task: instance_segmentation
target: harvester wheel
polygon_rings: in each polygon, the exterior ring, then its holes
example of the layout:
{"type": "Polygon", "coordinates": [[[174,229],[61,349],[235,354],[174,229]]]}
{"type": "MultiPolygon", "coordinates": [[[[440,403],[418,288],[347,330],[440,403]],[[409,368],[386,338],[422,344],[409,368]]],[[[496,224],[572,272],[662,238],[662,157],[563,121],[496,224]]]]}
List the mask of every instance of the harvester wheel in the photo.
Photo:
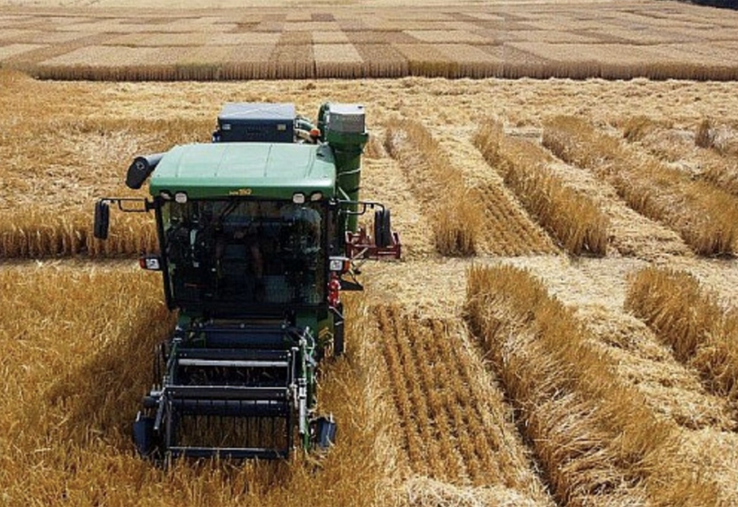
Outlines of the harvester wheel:
{"type": "Polygon", "coordinates": [[[375,242],[378,247],[383,248],[389,246],[391,243],[391,219],[390,210],[387,209],[383,210],[376,210],[375,213],[374,229],[375,235],[375,242]]]}
{"type": "Polygon", "coordinates": [[[333,351],[333,357],[339,357],[343,355],[345,350],[345,344],[344,339],[345,335],[344,330],[345,330],[343,317],[343,306],[340,302],[338,308],[338,314],[342,316],[334,321],[333,351]]]}
{"type": "Polygon", "coordinates": [[[385,209],[383,216],[383,227],[385,238],[385,245],[383,246],[388,246],[392,244],[391,212],[389,209],[385,209]]]}

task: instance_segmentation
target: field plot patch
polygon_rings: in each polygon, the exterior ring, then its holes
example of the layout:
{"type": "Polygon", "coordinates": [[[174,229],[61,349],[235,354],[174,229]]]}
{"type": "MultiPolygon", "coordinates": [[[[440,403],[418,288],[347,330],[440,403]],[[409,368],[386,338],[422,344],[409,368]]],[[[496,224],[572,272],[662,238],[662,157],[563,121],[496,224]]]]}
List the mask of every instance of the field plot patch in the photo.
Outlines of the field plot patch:
{"type": "MultiPolygon", "coordinates": [[[[99,45],[94,36],[105,36],[107,45],[149,47],[179,46],[184,52],[190,47],[271,44],[306,46],[317,55],[321,50],[311,46],[343,44],[327,56],[338,64],[331,70],[318,57],[316,72],[299,65],[290,51],[274,53],[271,66],[222,73],[218,50],[206,63],[214,71],[195,75],[176,72],[176,57],[160,63],[153,52],[128,66],[168,67],[164,74],[169,79],[227,79],[336,77],[437,76],[450,78],[502,76],[546,78],[550,77],[627,79],[640,76],[661,79],[733,80],[738,76],[738,60],[728,52],[714,53],[715,45],[737,43],[738,14],[728,10],[716,16],[709,8],[680,5],[662,13],[663,3],[652,0],[636,3],[588,2],[564,7],[544,0],[531,9],[529,2],[447,6],[427,5],[422,9],[399,5],[389,9],[379,5],[336,5],[329,13],[315,6],[296,13],[277,2],[266,10],[253,1],[236,9],[226,0],[217,15],[200,10],[163,10],[152,4],[138,18],[136,0],[128,0],[132,10],[110,9],[102,6],[113,0],[100,0],[95,7],[49,7],[41,13],[14,6],[15,16],[0,18],[1,38],[8,44],[53,43],[91,38],[89,42],[62,50],[52,56],[72,55],[83,46],[99,45]],[[388,45],[408,62],[406,66],[397,66],[393,58],[367,59],[373,52],[362,50],[362,46],[388,45]],[[457,52],[435,52],[435,45],[464,45],[479,48],[482,52],[459,46],[457,52]],[[485,48],[508,44],[510,49],[501,56],[485,48]]],[[[95,71],[81,76],[65,58],[44,63],[30,55],[19,54],[9,63],[41,77],[75,79],[95,77],[95,71]]],[[[133,71],[112,72],[99,66],[97,77],[121,80],[147,80],[151,75],[133,71]]],[[[202,0],[186,0],[195,4],[202,0]]]]}
{"type": "Polygon", "coordinates": [[[10,57],[27,53],[34,50],[39,49],[44,47],[44,45],[38,44],[9,44],[0,46],[0,59],[4,59],[10,57]]]}

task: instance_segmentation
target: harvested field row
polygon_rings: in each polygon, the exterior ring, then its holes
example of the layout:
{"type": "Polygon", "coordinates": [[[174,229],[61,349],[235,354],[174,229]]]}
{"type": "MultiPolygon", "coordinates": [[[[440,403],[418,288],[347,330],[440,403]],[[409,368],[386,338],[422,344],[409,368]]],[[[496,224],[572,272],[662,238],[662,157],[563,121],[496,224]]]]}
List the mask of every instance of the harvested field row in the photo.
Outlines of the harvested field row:
{"type": "Polygon", "coordinates": [[[623,120],[619,126],[626,140],[644,147],[651,153],[669,163],[678,164],[685,170],[733,194],[738,196],[738,135],[734,126],[718,124],[706,118],[691,129],[678,129],[664,121],[657,121],[645,116],[638,116],[623,120]]]}
{"type": "Polygon", "coordinates": [[[418,196],[422,196],[425,211],[434,227],[434,238],[437,251],[443,255],[458,256],[467,256],[476,254],[480,249],[482,218],[478,211],[481,196],[476,192],[467,188],[460,172],[455,169],[422,124],[411,121],[404,121],[400,123],[388,125],[386,129],[385,146],[390,155],[399,161],[407,180],[413,188],[418,196]]]}
{"type": "Polygon", "coordinates": [[[678,231],[695,252],[702,255],[719,255],[734,252],[738,235],[738,201],[732,196],[703,182],[693,181],[678,170],[672,169],[653,159],[637,156],[621,146],[617,140],[597,131],[592,125],[583,120],[572,117],[558,117],[547,121],[544,127],[543,144],[565,161],[591,170],[614,186],[623,199],[635,210],[655,220],[659,220],[678,231]]]}
{"type": "Polygon", "coordinates": [[[481,126],[474,139],[475,144],[490,165],[501,173],[507,186],[511,188],[530,214],[570,253],[576,255],[587,253],[604,256],[607,251],[609,219],[589,197],[568,187],[563,180],[545,169],[551,157],[539,146],[530,142],[511,138],[505,135],[501,123],[489,119],[481,126]]]}
{"type": "Polygon", "coordinates": [[[550,296],[542,284],[525,271],[507,266],[495,268],[471,268],[467,283],[467,316],[507,393],[519,411],[519,425],[532,443],[557,500],[568,505],[614,504],[695,505],[719,505],[723,496],[734,494],[696,476],[678,454],[678,434],[672,426],[654,416],[636,389],[621,382],[613,371],[614,365],[591,345],[582,324],[556,299],[550,296]]]}
{"type": "Polygon", "coordinates": [[[631,280],[626,305],[632,312],[647,323],[661,340],[672,347],[675,355],[679,360],[700,372],[707,388],[714,393],[738,400],[738,351],[735,346],[738,333],[738,316],[734,310],[726,314],[714,295],[703,289],[695,278],[686,272],[651,267],[640,271],[631,280]]]}
{"type": "Polygon", "coordinates": [[[401,427],[401,448],[406,451],[413,472],[437,481],[463,486],[507,488],[526,498],[526,503],[549,504],[543,488],[533,472],[514,426],[510,424],[511,414],[499,391],[495,390],[468,341],[464,328],[457,322],[435,320],[423,321],[406,313],[401,307],[377,307],[374,311],[378,326],[378,337],[391,384],[390,389],[401,427]]]}
{"type": "Polygon", "coordinates": [[[388,152],[397,159],[405,173],[407,181],[421,199],[425,211],[434,225],[436,248],[442,255],[470,255],[483,252],[494,255],[515,255],[535,253],[547,253],[555,251],[548,238],[540,235],[531,220],[512,205],[505,194],[492,181],[483,186],[469,186],[465,183],[463,175],[446,153],[431,136],[427,129],[417,122],[406,121],[387,126],[385,141],[388,152]]]}
{"type": "Polygon", "coordinates": [[[130,437],[131,426],[143,394],[150,388],[153,347],[175,324],[160,298],[159,276],[118,264],[92,270],[83,265],[5,266],[0,272],[0,343],[5,354],[0,380],[5,387],[0,393],[0,468],[0,488],[5,506],[79,504],[164,506],[187,505],[292,505],[304,501],[313,504],[375,506],[378,493],[390,502],[400,494],[395,478],[391,450],[382,445],[380,413],[372,387],[374,366],[362,350],[361,334],[355,332],[367,324],[360,312],[350,317],[352,356],[324,367],[319,402],[340,421],[341,439],[327,455],[314,462],[297,452],[292,461],[237,464],[213,461],[177,462],[170,470],[162,470],[136,457],[130,437]]]}

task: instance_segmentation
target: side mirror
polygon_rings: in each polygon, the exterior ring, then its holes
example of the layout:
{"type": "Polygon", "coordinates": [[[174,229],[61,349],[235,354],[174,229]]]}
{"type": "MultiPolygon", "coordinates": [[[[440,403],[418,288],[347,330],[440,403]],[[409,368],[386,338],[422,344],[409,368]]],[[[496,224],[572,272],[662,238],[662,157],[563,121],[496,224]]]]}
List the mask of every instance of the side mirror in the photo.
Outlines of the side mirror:
{"type": "Polygon", "coordinates": [[[382,248],[388,247],[392,244],[391,215],[389,209],[379,209],[375,211],[374,230],[374,237],[376,246],[382,248]]]}
{"type": "Polygon", "coordinates": [[[108,238],[109,220],[110,213],[109,204],[103,200],[96,201],[95,207],[94,226],[93,231],[94,237],[101,240],[105,240],[108,238]]]}

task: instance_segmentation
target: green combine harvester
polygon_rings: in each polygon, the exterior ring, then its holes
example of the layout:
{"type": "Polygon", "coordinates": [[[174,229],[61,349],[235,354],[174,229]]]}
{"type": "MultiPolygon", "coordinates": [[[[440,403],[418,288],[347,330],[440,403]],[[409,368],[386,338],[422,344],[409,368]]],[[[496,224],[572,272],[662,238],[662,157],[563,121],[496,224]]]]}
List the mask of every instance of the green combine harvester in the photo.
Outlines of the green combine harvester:
{"type": "Polygon", "coordinates": [[[211,144],[193,144],[175,147],[165,153],[136,158],[128,170],[126,185],[139,190],[148,179],[151,198],[102,198],[95,204],[95,237],[107,239],[111,204],[126,212],[155,212],[160,253],[141,255],[141,267],[162,272],[165,297],[170,310],[178,310],[178,323],[171,337],[156,348],[154,384],[133,424],[134,443],[141,456],[156,460],[178,457],[286,458],[292,448],[326,448],[335,440],[336,424],[331,415],[317,415],[317,377],[319,362],[328,355],[339,356],[344,352],[344,319],[340,290],[362,290],[355,276],[364,259],[399,259],[401,252],[400,237],[391,230],[390,212],[378,203],[359,200],[361,154],[368,139],[363,105],[323,104],[316,123],[296,115],[292,104],[231,104],[224,106],[211,144]],[[371,232],[358,225],[358,216],[375,213],[371,232]]]}

